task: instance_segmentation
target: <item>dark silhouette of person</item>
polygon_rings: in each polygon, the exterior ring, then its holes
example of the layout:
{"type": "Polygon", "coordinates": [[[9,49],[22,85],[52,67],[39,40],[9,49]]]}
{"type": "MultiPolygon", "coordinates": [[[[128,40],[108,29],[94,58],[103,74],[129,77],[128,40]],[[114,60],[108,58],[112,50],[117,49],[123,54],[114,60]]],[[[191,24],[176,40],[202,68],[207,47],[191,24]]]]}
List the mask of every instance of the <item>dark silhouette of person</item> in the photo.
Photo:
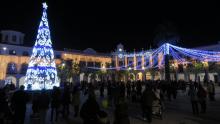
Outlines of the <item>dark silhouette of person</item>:
{"type": "Polygon", "coordinates": [[[41,124],[45,124],[45,121],[48,109],[49,108],[50,98],[49,96],[44,89],[41,91],[40,97],[38,98],[40,98],[39,101],[40,104],[39,107],[40,116],[41,124]]]}
{"type": "Polygon", "coordinates": [[[201,106],[201,113],[206,113],[206,107],[207,109],[206,105],[207,107],[206,102],[207,93],[203,86],[200,84],[199,83],[198,91],[197,96],[198,94],[198,100],[201,106]]]}
{"type": "Polygon", "coordinates": [[[109,104],[112,105],[111,102],[112,104],[113,94],[112,90],[113,90],[112,82],[108,81],[107,88],[107,92],[109,104]]]}
{"type": "Polygon", "coordinates": [[[215,101],[215,85],[213,81],[210,81],[208,84],[207,90],[208,89],[209,100],[211,101],[215,101]]]}
{"type": "Polygon", "coordinates": [[[147,84],[141,98],[141,104],[143,113],[144,121],[147,117],[148,122],[151,123],[152,121],[152,108],[153,100],[155,99],[155,95],[153,91],[152,92],[152,88],[148,85],[147,84]]]}
{"type": "Polygon", "coordinates": [[[100,89],[100,97],[104,97],[104,82],[101,82],[100,89]]]}
{"type": "Polygon", "coordinates": [[[39,112],[40,100],[39,102],[40,97],[39,99],[39,93],[37,92],[36,91],[33,95],[32,107],[33,115],[34,116],[36,116],[39,112]]]}
{"type": "Polygon", "coordinates": [[[121,97],[125,97],[125,85],[122,81],[120,84],[120,95],[121,97]]]}
{"type": "Polygon", "coordinates": [[[80,91],[78,86],[74,86],[72,94],[72,103],[74,107],[74,117],[77,117],[79,112],[80,98],[80,91]]]}
{"type": "Polygon", "coordinates": [[[174,99],[176,99],[177,95],[177,82],[173,82],[171,83],[171,87],[173,98],[174,99]]]}
{"type": "Polygon", "coordinates": [[[53,121],[54,110],[56,115],[55,117],[55,121],[57,121],[58,120],[59,110],[61,102],[61,96],[60,89],[57,87],[53,87],[53,89],[51,97],[51,121],[53,121]]]}
{"type": "Polygon", "coordinates": [[[99,104],[97,102],[95,98],[95,95],[92,93],[90,93],[87,100],[86,101],[82,106],[80,112],[80,117],[82,118],[83,122],[83,124],[97,124],[99,123],[98,119],[98,115],[100,110],[99,104]]]}
{"type": "Polygon", "coordinates": [[[14,123],[17,124],[24,124],[26,109],[26,105],[28,101],[28,96],[26,92],[24,90],[25,87],[23,85],[19,87],[21,88],[20,89],[14,93],[11,100],[13,109],[14,111],[14,123]]]}
{"type": "Polygon", "coordinates": [[[199,114],[198,101],[197,89],[195,85],[196,84],[192,84],[191,83],[190,88],[188,92],[188,94],[190,97],[191,102],[192,106],[193,113],[194,115],[198,115],[199,114]]]}
{"type": "Polygon", "coordinates": [[[70,112],[69,111],[70,98],[71,98],[70,90],[68,85],[67,84],[64,88],[64,90],[62,98],[62,102],[63,108],[62,113],[64,118],[68,118],[70,112]]]}
{"type": "Polygon", "coordinates": [[[5,91],[2,89],[0,89],[0,124],[4,124],[6,119],[10,117],[11,114],[8,104],[5,91]]]}
{"type": "Polygon", "coordinates": [[[115,116],[114,124],[130,124],[130,121],[128,115],[128,107],[127,103],[126,103],[124,98],[122,97],[120,97],[118,103],[116,103],[115,108],[114,114],[115,116]]]}
{"type": "Polygon", "coordinates": [[[130,98],[131,92],[131,86],[130,82],[127,82],[126,86],[127,90],[127,98],[130,98]]]}
{"type": "Polygon", "coordinates": [[[171,84],[169,82],[167,85],[167,96],[169,101],[171,101],[172,89],[173,91],[171,84]]]}

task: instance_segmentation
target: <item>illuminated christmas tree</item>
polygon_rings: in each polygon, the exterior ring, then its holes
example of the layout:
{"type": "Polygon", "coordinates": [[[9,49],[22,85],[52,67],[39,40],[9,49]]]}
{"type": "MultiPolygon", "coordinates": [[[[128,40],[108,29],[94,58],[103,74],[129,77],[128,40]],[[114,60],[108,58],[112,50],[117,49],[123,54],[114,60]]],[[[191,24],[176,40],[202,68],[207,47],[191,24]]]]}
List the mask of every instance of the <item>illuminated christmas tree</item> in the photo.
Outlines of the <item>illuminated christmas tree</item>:
{"type": "Polygon", "coordinates": [[[36,90],[47,89],[51,89],[55,86],[59,86],[59,84],[60,84],[58,80],[56,67],[54,57],[54,53],[52,48],[52,44],[48,22],[46,10],[47,10],[47,4],[45,3],[43,3],[43,13],[39,27],[37,36],[35,44],[33,48],[31,57],[29,61],[28,69],[27,69],[25,81],[24,85],[26,90],[36,90]]]}

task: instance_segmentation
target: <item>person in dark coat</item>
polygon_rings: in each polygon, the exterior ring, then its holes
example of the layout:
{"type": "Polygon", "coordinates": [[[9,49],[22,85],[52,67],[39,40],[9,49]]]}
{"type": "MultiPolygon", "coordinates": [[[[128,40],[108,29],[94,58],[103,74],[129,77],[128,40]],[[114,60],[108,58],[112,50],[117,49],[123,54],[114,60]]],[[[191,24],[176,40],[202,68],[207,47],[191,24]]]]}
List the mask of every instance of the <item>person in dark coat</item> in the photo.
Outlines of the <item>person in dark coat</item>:
{"type": "Polygon", "coordinates": [[[83,124],[97,124],[99,123],[98,116],[100,109],[99,105],[96,100],[94,94],[90,93],[92,94],[89,94],[88,98],[84,104],[82,106],[80,112],[80,117],[82,118],[83,122],[83,124]]]}
{"type": "Polygon", "coordinates": [[[121,81],[120,88],[120,97],[125,97],[125,88],[126,88],[124,83],[122,82],[121,81]]]}
{"type": "Polygon", "coordinates": [[[147,117],[148,122],[151,123],[152,121],[152,105],[153,101],[155,98],[155,97],[154,93],[149,85],[146,85],[146,87],[142,95],[141,100],[141,106],[142,106],[144,121],[147,117]]]}
{"type": "Polygon", "coordinates": [[[109,81],[107,85],[107,92],[109,104],[112,105],[113,93],[113,86],[111,82],[109,81]]]}
{"type": "Polygon", "coordinates": [[[68,85],[64,87],[64,90],[62,98],[63,111],[62,112],[64,118],[68,118],[70,112],[69,111],[69,107],[71,96],[69,86],[68,85]]]}
{"type": "Polygon", "coordinates": [[[130,82],[127,82],[126,86],[127,90],[127,98],[130,98],[131,92],[131,86],[130,82]]]}
{"type": "Polygon", "coordinates": [[[191,83],[190,88],[188,92],[188,94],[190,97],[191,102],[192,106],[192,110],[194,115],[198,115],[199,114],[198,101],[198,93],[196,92],[198,92],[196,87],[193,83],[192,85],[191,83]]]}
{"type": "Polygon", "coordinates": [[[45,124],[46,116],[47,116],[47,112],[49,107],[50,99],[48,95],[45,90],[42,90],[40,95],[39,98],[40,98],[39,101],[40,104],[39,107],[40,116],[41,124],[45,124]]]}
{"type": "Polygon", "coordinates": [[[115,119],[114,124],[130,124],[130,122],[128,114],[128,106],[123,97],[120,97],[118,103],[116,103],[115,108],[115,113],[114,111],[115,119]]]}
{"type": "Polygon", "coordinates": [[[207,88],[208,90],[209,100],[211,101],[215,101],[215,84],[211,81],[210,81],[207,88]]]}
{"type": "Polygon", "coordinates": [[[32,107],[33,114],[32,117],[34,117],[39,114],[40,100],[39,102],[40,97],[39,96],[39,92],[38,94],[37,92],[33,94],[32,107]]]}
{"type": "Polygon", "coordinates": [[[199,83],[198,91],[197,96],[198,94],[198,100],[200,104],[201,108],[201,113],[206,113],[206,105],[207,107],[206,102],[207,93],[203,86],[200,84],[199,83]]]}
{"type": "Polygon", "coordinates": [[[6,119],[10,117],[9,116],[11,115],[11,112],[9,108],[7,100],[5,91],[2,89],[0,89],[0,124],[4,124],[6,119]]]}
{"type": "Polygon", "coordinates": [[[77,117],[79,112],[80,98],[80,91],[78,86],[74,86],[74,88],[72,94],[72,103],[74,107],[74,117],[77,117]]]}
{"type": "Polygon", "coordinates": [[[101,82],[100,89],[100,97],[104,97],[104,82],[101,82]]]}
{"type": "Polygon", "coordinates": [[[51,121],[53,121],[53,117],[54,113],[55,110],[56,118],[55,116],[55,121],[57,121],[58,120],[59,110],[61,102],[61,96],[60,89],[57,87],[53,87],[53,89],[51,99],[51,121]]]}
{"type": "Polygon", "coordinates": [[[11,99],[13,109],[14,111],[14,122],[17,124],[24,124],[26,109],[26,105],[28,101],[28,96],[26,92],[24,90],[25,87],[22,85],[18,91],[16,91],[12,97],[12,101],[11,99]]]}
{"type": "Polygon", "coordinates": [[[167,84],[166,87],[167,85],[167,96],[169,101],[171,101],[172,89],[173,91],[171,84],[167,84]]]}

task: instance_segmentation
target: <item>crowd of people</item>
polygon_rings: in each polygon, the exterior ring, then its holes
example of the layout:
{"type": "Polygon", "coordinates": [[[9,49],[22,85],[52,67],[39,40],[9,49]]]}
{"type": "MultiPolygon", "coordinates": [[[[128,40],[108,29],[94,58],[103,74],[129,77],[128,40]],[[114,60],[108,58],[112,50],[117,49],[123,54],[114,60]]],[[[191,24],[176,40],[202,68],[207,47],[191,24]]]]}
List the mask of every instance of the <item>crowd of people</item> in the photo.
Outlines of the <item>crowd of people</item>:
{"type": "Polygon", "coordinates": [[[80,116],[84,124],[88,124],[92,123],[97,124],[110,124],[110,119],[108,118],[108,114],[107,110],[100,105],[98,101],[97,97],[103,98],[107,98],[107,105],[113,108],[114,118],[114,124],[130,124],[128,108],[129,108],[129,103],[139,104],[141,109],[140,114],[142,115],[143,119],[149,122],[152,122],[152,116],[159,111],[163,110],[165,108],[164,101],[167,100],[168,102],[176,99],[177,97],[178,90],[182,90],[182,92],[186,92],[187,84],[189,84],[189,88],[188,93],[192,106],[193,114],[198,115],[199,113],[199,104],[201,107],[201,113],[206,113],[206,98],[208,94],[210,101],[215,101],[215,87],[213,82],[210,82],[207,87],[207,91],[201,84],[192,82],[188,83],[183,81],[179,81],[177,82],[173,81],[169,82],[165,81],[147,81],[143,82],[139,81],[133,82],[129,81],[125,83],[126,82],[116,82],[112,81],[104,82],[88,83],[84,81],[80,83],[73,84],[66,82],[63,88],[55,87],[51,91],[41,90],[42,91],[28,92],[24,91],[24,86],[22,86],[17,90],[13,84],[5,86],[4,88],[0,89],[0,124],[10,123],[19,124],[24,124],[26,111],[26,104],[31,103],[32,107],[32,111],[31,118],[38,118],[41,124],[44,124],[47,116],[47,113],[50,109],[50,122],[58,121],[61,114],[64,119],[67,119],[71,116],[76,117],[80,116]],[[81,96],[87,97],[86,101],[82,103],[81,96]],[[74,110],[74,115],[71,115],[70,111],[71,105],[74,110]],[[100,96],[97,96],[96,91],[98,91],[100,96]]]}

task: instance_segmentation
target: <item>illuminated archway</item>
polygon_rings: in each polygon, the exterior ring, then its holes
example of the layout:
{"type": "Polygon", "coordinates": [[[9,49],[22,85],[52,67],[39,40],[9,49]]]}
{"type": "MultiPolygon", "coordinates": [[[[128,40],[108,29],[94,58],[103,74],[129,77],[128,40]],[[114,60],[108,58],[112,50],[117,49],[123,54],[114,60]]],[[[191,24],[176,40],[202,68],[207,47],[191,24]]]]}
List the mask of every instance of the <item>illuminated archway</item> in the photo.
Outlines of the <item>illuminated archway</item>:
{"type": "Polygon", "coordinates": [[[154,80],[160,80],[160,76],[161,77],[159,72],[156,72],[155,75],[154,80]]]}
{"type": "Polygon", "coordinates": [[[24,84],[25,76],[24,76],[20,78],[19,81],[19,87],[24,84]]]}
{"type": "Polygon", "coordinates": [[[136,79],[142,81],[143,81],[143,74],[144,73],[140,72],[138,73],[137,74],[136,79]]]}
{"type": "Polygon", "coordinates": [[[129,73],[128,79],[131,81],[135,81],[135,74],[133,73],[129,73]]]}
{"type": "Polygon", "coordinates": [[[11,83],[15,85],[16,86],[17,79],[15,78],[17,77],[11,76],[7,76],[5,79],[5,86],[7,84],[11,84],[11,83]]]}
{"type": "Polygon", "coordinates": [[[85,73],[80,73],[80,82],[83,81],[85,81],[84,76],[85,78],[85,73]]]}
{"type": "Polygon", "coordinates": [[[7,74],[17,74],[18,70],[17,69],[17,64],[13,62],[11,62],[7,64],[7,74]]]}
{"type": "Polygon", "coordinates": [[[89,73],[87,79],[88,77],[88,83],[91,83],[92,81],[92,77],[91,79],[92,73],[89,73]]]}
{"type": "Polygon", "coordinates": [[[151,80],[152,78],[151,74],[152,73],[148,72],[146,74],[146,80],[151,80]]]}

